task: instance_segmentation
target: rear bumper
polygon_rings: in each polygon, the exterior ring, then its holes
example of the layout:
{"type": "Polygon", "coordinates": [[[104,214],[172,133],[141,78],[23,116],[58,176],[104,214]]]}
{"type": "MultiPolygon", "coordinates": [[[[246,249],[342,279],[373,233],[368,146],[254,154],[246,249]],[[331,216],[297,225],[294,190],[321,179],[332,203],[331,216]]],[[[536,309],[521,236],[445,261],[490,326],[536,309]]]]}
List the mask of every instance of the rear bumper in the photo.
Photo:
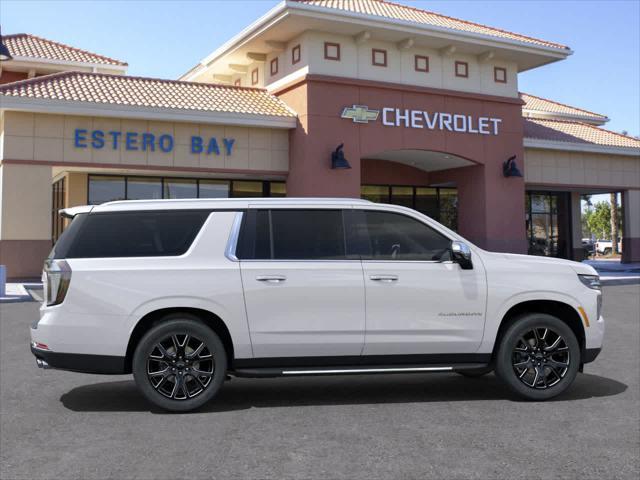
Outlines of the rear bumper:
{"type": "Polygon", "coordinates": [[[582,361],[584,363],[589,363],[594,361],[600,353],[601,351],[601,347],[599,348],[588,348],[584,350],[582,361]]]}
{"type": "Polygon", "coordinates": [[[42,368],[52,368],[84,373],[99,374],[124,374],[129,373],[126,368],[125,357],[82,354],[64,353],[38,349],[31,346],[31,351],[36,358],[42,361],[37,364],[42,368]]]}

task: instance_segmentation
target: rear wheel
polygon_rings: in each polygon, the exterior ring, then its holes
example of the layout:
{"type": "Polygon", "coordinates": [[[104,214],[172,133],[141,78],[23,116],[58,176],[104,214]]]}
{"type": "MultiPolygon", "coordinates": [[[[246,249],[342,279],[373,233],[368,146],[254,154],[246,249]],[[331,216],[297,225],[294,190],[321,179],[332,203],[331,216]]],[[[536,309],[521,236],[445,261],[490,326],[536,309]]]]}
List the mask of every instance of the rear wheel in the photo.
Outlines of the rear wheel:
{"type": "Polygon", "coordinates": [[[514,392],[527,400],[544,400],[557,396],[569,387],[577,375],[580,363],[580,348],[574,332],[566,324],[556,317],[538,312],[521,316],[508,328],[501,340],[496,358],[496,375],[514,392]]]}
{"type": "Polygon", "coordinates": [[[143,336],[136,349],[133,358],[133,373],[137,386],[146,398],[158,407],[171,411],[190,411],[198,408],[213,398],[220,388],[226,376],[227,358],[223,344],[216,334],[194,316],[186,314],[173,314],[166,317],[143,336]]]}

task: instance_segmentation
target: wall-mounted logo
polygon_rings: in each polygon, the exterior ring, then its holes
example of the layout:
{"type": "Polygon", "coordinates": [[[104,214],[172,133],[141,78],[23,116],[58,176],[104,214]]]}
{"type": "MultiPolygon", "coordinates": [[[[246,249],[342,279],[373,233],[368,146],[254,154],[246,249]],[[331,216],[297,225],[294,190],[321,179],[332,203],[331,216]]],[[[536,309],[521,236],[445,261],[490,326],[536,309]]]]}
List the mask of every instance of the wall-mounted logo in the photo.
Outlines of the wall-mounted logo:
{"type": "Polygon", "coordinates": [[[354,105],[351,107],[345,107],[342,112],[341,118],[350,119],[355,123],[366,123],[377,120],[380,112],[379,110],[374,110],[370,109],[366,106],[360,105],[354,105]]]}
{"type": "Polygon", "coordinates": [[[389,107],[384,107],[380,110],[369,109],[367,105],[354,105],[350,107],[346,107],[342,110],[341,118],[350,119],[355,123],[366,124],[370,122],[375,122],[381,115],[381,123],[386,127],[400,127],[418,129],[435,130],[484,135],[499,135],[502,118],[483,116],[477,117],[473,115],[459,113],[439,112],[431,112],[420,110],[414,110],[389,107]]]}

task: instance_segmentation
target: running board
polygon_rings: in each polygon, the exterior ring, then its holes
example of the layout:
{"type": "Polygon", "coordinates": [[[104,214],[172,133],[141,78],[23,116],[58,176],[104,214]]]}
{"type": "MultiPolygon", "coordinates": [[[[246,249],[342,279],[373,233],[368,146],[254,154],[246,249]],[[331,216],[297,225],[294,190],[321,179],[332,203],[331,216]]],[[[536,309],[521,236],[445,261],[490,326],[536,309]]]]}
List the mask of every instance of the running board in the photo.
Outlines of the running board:
{"type": "Polygon", "coordinates": [[[487,363],[465,363],[467,364],[414,365],[364,366],[360,365],[354,366],[306,367],[289,367],[277,368],[273,367],[257,368],[242,368],[229,371],[230,375],[238,377],[253,378],[262,378],[286,376],[342,375],[359,374],[379,374],[412,373],[452,372],[460,370],[477,369],[487,367],[487,363]]]}

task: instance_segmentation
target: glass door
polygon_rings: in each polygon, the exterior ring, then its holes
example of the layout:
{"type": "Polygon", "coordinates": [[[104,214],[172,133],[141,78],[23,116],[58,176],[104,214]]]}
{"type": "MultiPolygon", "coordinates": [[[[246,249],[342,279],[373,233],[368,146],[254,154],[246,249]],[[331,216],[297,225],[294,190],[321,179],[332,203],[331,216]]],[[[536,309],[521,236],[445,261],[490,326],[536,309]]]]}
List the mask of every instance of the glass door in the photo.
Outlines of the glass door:
{"type": "Polygon", "coordinates": [[[528,241],[529,242],[528,253],[534,255],[569,258],[570,222],[569,202],[568,193],[564,192],[526,192],[526,221],[528,241]]]}

